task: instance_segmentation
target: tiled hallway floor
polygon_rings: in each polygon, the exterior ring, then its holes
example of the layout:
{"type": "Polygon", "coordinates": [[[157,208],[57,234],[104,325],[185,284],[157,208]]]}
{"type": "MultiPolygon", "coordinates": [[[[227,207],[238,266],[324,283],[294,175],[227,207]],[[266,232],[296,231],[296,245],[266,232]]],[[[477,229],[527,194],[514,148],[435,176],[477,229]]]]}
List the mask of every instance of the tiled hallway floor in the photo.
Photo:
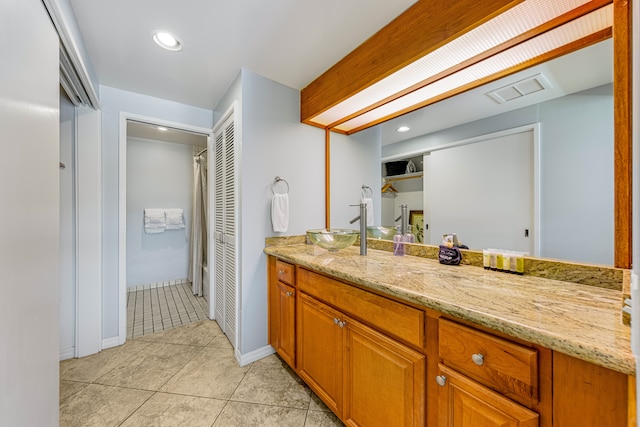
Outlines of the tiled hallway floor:
{"type": "Polygon", "coordinates": [[[244,367],[238,366],[228,341],[214,321],[204,320],[180,327],[130,340],[125,344],[84,358],[65,360],[60,363],[60,426],[155,426],[217,427],[224,426],[308,426],[343,426],[340,422],[278,356],[272,355],[244,367]]]}
{"type": "Polygon", "coordinates": [[[162,287],[156,287],[140,290],[127,292],[127,339],[134,338],[188,324],[194,322],[207,319],[208,303],[203,297],[198,297],[193,295],[190,282],[162,287]]]}

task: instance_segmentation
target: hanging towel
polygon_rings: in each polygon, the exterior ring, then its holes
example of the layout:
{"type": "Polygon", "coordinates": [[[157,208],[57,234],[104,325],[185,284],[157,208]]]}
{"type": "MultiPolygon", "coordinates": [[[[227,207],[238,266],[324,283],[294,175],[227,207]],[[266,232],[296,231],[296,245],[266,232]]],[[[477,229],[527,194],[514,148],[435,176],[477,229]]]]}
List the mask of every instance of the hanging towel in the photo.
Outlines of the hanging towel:
{"type": "Polygon", "coordinates": [[[361,199],[361,203],[365,203],[367,211],[366,226],[373,226],[374,224],[374,215],[373,198],[364,197],[361,199]]]}
{"type": "Polygon", "coordinates": [[[152,234],[161,233],[165,231],[166,227],[165,214],[164,209],[144,209],[144,229],[147,234],[152,234]]]}
{"type": "Polygon", "coordinates": [[[271,211],[271,215],[273,230],[275,232],[286,232],[288,228],[289,216],[289,203],[288,194],[281,194],[275,193],[272,198],[271,211]]]}
{"type": "Polygon", "coordinates": [[[181,229],[185,228],[185,225],[183,217],[183,209],[176,208],[174,209],[165,209],[166,221],[166,230],[174,230],[181,229]]]}

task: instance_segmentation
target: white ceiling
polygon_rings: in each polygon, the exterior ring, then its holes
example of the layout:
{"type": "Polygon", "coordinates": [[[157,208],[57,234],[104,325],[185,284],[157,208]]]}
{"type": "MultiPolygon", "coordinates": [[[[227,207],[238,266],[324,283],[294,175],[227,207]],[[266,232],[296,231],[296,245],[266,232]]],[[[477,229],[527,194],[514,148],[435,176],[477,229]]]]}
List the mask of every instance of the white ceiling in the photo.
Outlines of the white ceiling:
{"type": "Polygon", "coordinates": [[[70,0],[100,84],[209,109],[213,109],[242,67],[282,84],[300,90],[385,25],[413,4],[417,0],[327,0],[319,1],[297,0],[91,0],[70,0]],[[164,51],[152,41],[151,31],[161,28],[176,35],[184,45],[181,52],[164,51]]]}
{"type": "MultiPolygon", "coordinates": [[[[75,13],[100,84],[209,109],[213,109],[242,67],[282,84],[300,90],[411,5],[416,0],[326,0],[319,2],[292,0],[190,0],[181,2],[166,0],[71,0],[75,13]],[[155,28],[173,32],[185,45],[181,52],[172,52],[161,49],[152,41],[151,33],[155,28]]],[[[381,125],[383,144],[389,144],[494,115],[611,82],[612,78],[612,46],[609,40],[573,54],[522,72],[387,122],[381,125]],[[484,93],[540,72],[553,84],[553,89],[499,105],[484,93]],[[396,128],[406,123],[413,129],[405,134],[396,133],[396,128]]]]}

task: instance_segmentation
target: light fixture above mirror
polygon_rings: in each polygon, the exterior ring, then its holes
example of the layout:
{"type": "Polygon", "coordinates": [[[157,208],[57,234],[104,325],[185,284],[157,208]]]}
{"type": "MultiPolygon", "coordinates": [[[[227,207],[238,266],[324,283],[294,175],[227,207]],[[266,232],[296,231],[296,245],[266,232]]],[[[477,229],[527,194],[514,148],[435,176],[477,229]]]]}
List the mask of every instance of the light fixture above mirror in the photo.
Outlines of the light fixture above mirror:
{"type": "MultiPolygon", "coordinates": [[[[470,28],[461,29],[462,34],[437,41],[425,51],[409,53],[418,58],[400,66],[389,62],[370,65],[385,73],[385,66],[391,69],[376,80],[371,80],[360,89],[347,94],[329,90],[349,77],[340,68],[354,56],[363,56],[362,48],[369,48],[374,36],[305,88],[301,96],[301,117],[303,122],[343,133],[350,134],[454,95],[538,63],[610,37],[613,20],[613,7],[608,1],[568,0],[529,0],[507,4],[503,9],[493,10],[489,6],[477,5],[487,9],[489,14],[484,22],[477,22],[470,28]],[[319,100],[317,91],[323,91],[324,100],[319,100]]],[[[447,22],[437,22],[453,12],[430,5],[434,10],[421,10],[427,7],[418,3],[404,13],[412,16],[412,25],[434,25],[445,34],[456,30],[447,22]]],[[[360,83],[344,84],[349,87],[364,85],[360,83]]],[[[385,32],[386,27],[377,34],[385,32]]]]}

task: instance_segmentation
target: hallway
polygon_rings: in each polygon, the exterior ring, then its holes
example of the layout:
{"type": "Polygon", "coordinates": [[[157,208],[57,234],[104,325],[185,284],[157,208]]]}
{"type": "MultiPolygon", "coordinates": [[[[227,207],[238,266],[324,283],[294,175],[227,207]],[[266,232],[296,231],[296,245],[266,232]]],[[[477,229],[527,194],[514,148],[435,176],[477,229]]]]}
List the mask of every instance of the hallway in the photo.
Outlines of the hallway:
{"type": "Polygon", "coordinates": [[[243,367],[238,366],[228,341],[214,321],[204,320],[130,340],[125,345],[105,350],[92,356],[60,362],[60,426],[104,427],[109,426],[205,426],[209,427],[264,426],[326,427],[343,425],[277,355],[273,355],[243,367]]]}

